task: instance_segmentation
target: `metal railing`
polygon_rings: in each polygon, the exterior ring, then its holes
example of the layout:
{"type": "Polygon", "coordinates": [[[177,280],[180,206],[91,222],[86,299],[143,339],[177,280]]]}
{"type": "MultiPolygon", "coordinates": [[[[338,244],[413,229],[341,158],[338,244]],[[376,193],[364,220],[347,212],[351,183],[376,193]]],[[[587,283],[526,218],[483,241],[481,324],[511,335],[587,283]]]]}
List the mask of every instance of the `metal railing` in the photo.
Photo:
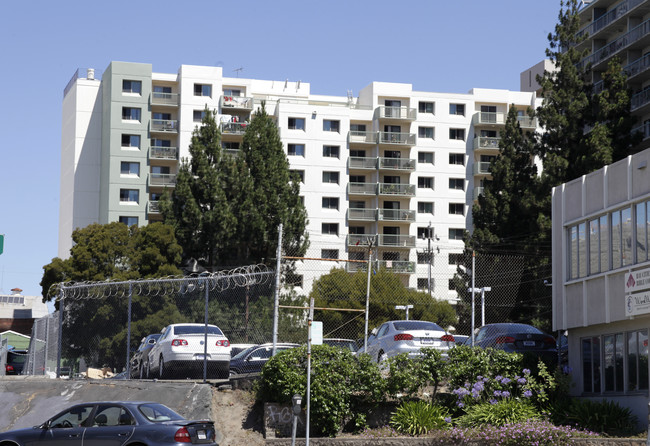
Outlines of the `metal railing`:
{"type": "Polygon", "coordinates": [[[595,20],[593,22],[586,26],[576,33],[576,38],[579,39],[585,36],[591,36],[609,25],[632,10],[634,8],[644,2],[646,0],[627,0],[620,3],[602,16],[595,20]]]}
{"type": "Polygon", "coordinates": [[[632,44],[638,41],[650,33],[650,20],[645,21],[621,37],[609,43],[583,59],[582,61],[577,64],[579,68],[584,69],[589,64],[597,64],[612,56],[632,44]]]}
{"type": "Polygon", "coordinates": [[[499,148],[500,137],[478,137],[474,139],[474,150],[485,149],[494,149],[498,150],[499,148]]]}
{"type": "Polygon", "coordinates": [[[537,121],[536,118],[532,118],[529,116],[518,116],[517,119],[521,128],[528,129],[536,129],[537,125],[537,121]]]}
{"type": "Polygon", "coordinates": [[[155,186],[174,186],[176,179],[176,174],[151,173],[149,179],[150,185],[155,186]]]}
{"type": "Polygon", "coordinates": [[[649,103],[650,101],[650,87],[640,92],[635,94],[631,98],[631,104],[630,108],[632,112],[633,111],[649,103]]]}
{"type": "Polygon", "coordinates": [[[220,99],[220,104],[221,108],[239,109],[246,110],[253,110],[254,106],[254,101],[252,97],[236,96],[230,96],[222,95],[220,99]]]}
{"type": "Polygon", "coordinates": [[[378,132],[366,131],[350,131],[348,138],[350,143],[369,144],[377,144],[378,140],[378,132]]]}
{"type": "Polygon", "coordinates": [[[411,145],[409,146],[415,145],[416,138],[414,133],[392,132],[379,132],[379,139],[380,143],[388,144],[411,145]]]}
{"type": "Polygon", "coordinates": [[[377,169],[377,162],[378,162],[377,158],[371,157],[349,157],[348,162],[348,167],[352,169],[377,169]]]}
{"type": "Polygon", "coordinates": [[[220,123],[220,129],[223,134],[228,134],[243,135],[245,132],[248,123],[242,122],[229,122],[227,123],[220,123]]]}
{"type": "Polygon", "coordinates": [[[176,147],[150,146],[150,159],[157,159],[178,160],[178,148],[176,147]]]}
{"type": "Polygon", "coordinates": [[[395,273],[407,274],[411,274],[415,273],[416,263],[412,261],[402,261],[382,260],[378,261],[379,266],[387,269],[395,273]]]}
{"type": "Polygon", "coordinates": [[[499,112],[476,112],[473,117],[473,123],[476,125],[484,125],[488,124],[497,125],[505,125],[506,119],[505,113],[499,112]]]}
{"type": "Polygon", "coordinates": [[[380,221],[393,221],[410,222],[414,222],[416,217],[416,213],[414,210],[402,209],[379,209],[378,217],[380,221]]]}
{"type": "Polygon", "coordinates": [[[417,111],[415,108],[411,108],[402,106],[398,107],[388,106],[379,106],[375,111],[376,118],[383,119],[415,120],[417,117],[417,111]]]}
{"type": "Polygon", "coordinates": [[[416,244],[416,237],[412,235],[379,234],[378,237],[378,246],[391,247],[415,248],[416,244]]]}
{"type": "Polygon", "coordinates": [[[170,132],[178,132],[178,120],[168,120],[152,119],[151,122],[151,131],[170,132]]]}
{"type": "Polygon", "coordinates": [[[390,195],[411,196],[415,196],[415,192],[416,188],[414,184],[407,184],[385,183],[379,183],[379,195],[390,195]]]}
{"type": "Polygon", "coordinates": [[[375,234],[349,234],[347,237],[347,245],[350,246],[366,246],[366,248],[370,244],[376,245],[376,241],[377,235],[375,234]]]}
{"type": "Polygon", "coordinates": [[[401,170],[414,171],[416,166],[416,160],[408,158],[399,158],[379,157],[379,168],[382,169],[401,170]]]}
{"type": "Polygon", "coordinates": [[[151,105],[162,105],[179,106],[179,95],[180,94],[176,93],[152,92],[151,101],[151,105]]]}
{"type": "Polygon", "coordinates": [[[486,174],[490,174],[489,168],[491,163],[489,162],[476,162],[474,165],[474,173],[475,175],[486,174]]]}
{"type": "Polygon", "coordinates": [[[377,221],[377,209],[361,208],[348,208],[348,220],[373,221],[377,221]]]}
{"type": "Polygon", "coordinates": [[[377,195],[377,183],[356,183],[348,183],[348,193],[352,195],[377,195]]]}

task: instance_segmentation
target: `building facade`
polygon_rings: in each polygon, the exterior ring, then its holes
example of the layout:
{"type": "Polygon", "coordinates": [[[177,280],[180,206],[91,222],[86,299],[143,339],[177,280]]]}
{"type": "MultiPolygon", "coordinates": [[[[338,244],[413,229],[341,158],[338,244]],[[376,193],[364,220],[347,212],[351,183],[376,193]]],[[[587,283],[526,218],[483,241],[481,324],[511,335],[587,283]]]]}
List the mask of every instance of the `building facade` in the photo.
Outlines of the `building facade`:
{"type": "MultiPolygon", "coordinates": [[[[475,89],[465,94],[455,94],[415,91],[410,84],[374,82],[359,91],[358,97],[313,95],[309,83],[222,77],[222,68],[182,65],[177,73],[154,73],[150,64],[112,62],[101,76],[93,70],[76,73],[64,91],[63,113],[59,257],[68,258],[73,230],[94,222],[105,223],[116,221],[141,225],[161,219],[157,204],[164,188],[173,188],[180,159],[187,157],[192,131],[200,124],[205,107],[218,111],[223,149],[236,154],[249,120],[264,100],[267,112],[275,119],[290,165],[302,178],[301,190],[308,213],[311,245],[319,247],[322,258],[366,259],[368,241],[372,239],[380,263],[398,273],[406,286],[426,290],[429,285],[429,258],[438,271],[445,267],[451,279],[456,268],[452,254],[463,252],[462,233],[472,228],[471,206],[489,177],[490,160],[499,153],[499,139],[509,107],[517,107],[522,128],[535,132],[537,122],[527,116],[527,108],[540,105],[535,92],[475,89]],[[432,258],[427,237],[435,238],[436,253],[432,258]]],[[[455,303],[455,292],[450,290],[447,278],[432,284],[432,296],[455,303]]]]}

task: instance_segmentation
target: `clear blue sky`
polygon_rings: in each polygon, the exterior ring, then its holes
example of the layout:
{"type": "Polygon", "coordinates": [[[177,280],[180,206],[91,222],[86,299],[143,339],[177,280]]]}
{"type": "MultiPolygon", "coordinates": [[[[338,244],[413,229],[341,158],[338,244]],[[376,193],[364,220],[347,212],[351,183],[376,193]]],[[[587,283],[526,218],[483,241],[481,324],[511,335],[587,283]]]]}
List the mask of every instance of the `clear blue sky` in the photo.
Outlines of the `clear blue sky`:
{"type": "Polygon", "coordinates": [[[351,89],[356,97],[360,89],[373,81],[412,83],[414,90],[463,93],[475,87],[519,90],[519,73],[545,58],[548,34],[555,29],[561,0],[428,0],[399,2],[394,0],[266,1],[132,1],[117,0],[103,1],[4,1],[0,21],[1,69],[0,121],[5,135],[0,143],[2,170],[0,177],[0,234],[5,234],[4,254],[0,255],[0,291],[7,293],[17,286],[27,295],[41,295],[42,267],[57,255],[58,233],[61,120],[62,91],[77,68],[91,67],[103,71],[112,60],[151,63],[155,72],[176,73],[181,64],[222,65],[224,76],[236,76],[235,68],[244,67],[239,77],[310,82],[312,93],[343,96],[351,89]]]}

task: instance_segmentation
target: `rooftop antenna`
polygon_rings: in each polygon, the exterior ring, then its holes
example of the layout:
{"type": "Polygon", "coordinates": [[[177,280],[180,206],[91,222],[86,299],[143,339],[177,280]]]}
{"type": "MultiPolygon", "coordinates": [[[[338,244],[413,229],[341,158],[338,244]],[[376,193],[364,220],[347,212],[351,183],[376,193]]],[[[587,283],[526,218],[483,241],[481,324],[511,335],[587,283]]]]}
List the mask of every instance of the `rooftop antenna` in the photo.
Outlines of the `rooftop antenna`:
{"type": "Polygon", "coordinates": [[[234,71],[237,73],[237,77],[239,77],[240,72],[243,71],[244,68],[242,67],[240,67],[233,70],[234,71]]]}
{"type": "Polygon", "coordinates": [[[354,101],[353,91],[351,90],[347,90],[347,98],[348,104],[352,104],[354,101]]]}

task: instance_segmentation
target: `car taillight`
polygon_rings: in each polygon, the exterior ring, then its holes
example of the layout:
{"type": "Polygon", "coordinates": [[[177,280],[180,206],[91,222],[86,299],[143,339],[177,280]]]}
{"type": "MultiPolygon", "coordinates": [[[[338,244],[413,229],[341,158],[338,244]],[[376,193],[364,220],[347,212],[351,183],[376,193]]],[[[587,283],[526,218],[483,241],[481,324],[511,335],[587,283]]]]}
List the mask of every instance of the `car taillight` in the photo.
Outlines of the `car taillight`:
{"type": "Polygon", "coordinates": [[[182,339],[174,339],[171,343],[172,346],[187,346],[188,344],[188,342],[186,340],[182,339]]]}
{"type": "Polygon", "coordinates": [[[555,346],[557,345],[555,339],[551,337],[547,337],[545,338],[544,339],[544,343],[547,345],[551,346],[555,346]]]}
{"type": "Polygon", "coordinates": [[[408,341],[413,340],[413,335],[409,334],[396,334],[394,337],[394,341],[408,341]]]}
{"type": "Polygon", "coordinates": [[[230,344],[229,340],[217,340],[216,342],[216,346],[220,347],[218,346],[226,347],[230,346],[230,344]]]}
{"type": "Polygon", "coordinates": [[[455,342],[455,340],[453,336],[449,334],[447,334],[440,337],[441,341],[448,342],[455,342]]]}
{"type": "Polygon", "coordinates": [[[189,433],[185,427],[182,427],[175,433],[174,438],[175,442],[186,443],[191,443],[191,439],[189,433]]]}
{"type": "Polygon", "coordinates": [[[495,342],[498,344],[510,343],[514,343],[515,342],[515,338],[510,336],[499,336],[501,337],[497,337],[495,342]]]}
{"type": "Polygon", "coordinates": [[[6,365],[6,372],[12,372],[14,371],[14,367],[10,365],[6,365]]]}

